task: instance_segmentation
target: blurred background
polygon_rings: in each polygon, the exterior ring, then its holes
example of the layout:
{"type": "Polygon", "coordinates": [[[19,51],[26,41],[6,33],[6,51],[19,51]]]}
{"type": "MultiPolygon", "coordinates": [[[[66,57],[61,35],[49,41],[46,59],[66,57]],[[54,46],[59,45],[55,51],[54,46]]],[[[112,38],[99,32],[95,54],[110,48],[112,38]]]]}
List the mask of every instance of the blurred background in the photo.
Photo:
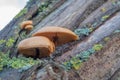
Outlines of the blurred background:
{"type": "Polygon", "coordinates": [[[18,12],[19,14],[19,12],[23,7],[24,9],[25,4],[26,6],[27,1],[30,1],[28,0],[0,0],[0,30],[6,26],[12,19],[14,16],[15,18],[15,14],[16,16],[18,12]]]}

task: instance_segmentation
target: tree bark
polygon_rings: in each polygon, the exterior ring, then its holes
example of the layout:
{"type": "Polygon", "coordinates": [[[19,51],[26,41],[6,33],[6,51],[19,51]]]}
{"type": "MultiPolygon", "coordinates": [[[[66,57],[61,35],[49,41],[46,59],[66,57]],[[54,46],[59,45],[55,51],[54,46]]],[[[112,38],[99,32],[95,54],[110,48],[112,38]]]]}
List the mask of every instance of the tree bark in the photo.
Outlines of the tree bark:
{"type": "Polygon", "coordinates": [[[79,72],[82,79],[83,80],[109,80],[113,78],[111,78],[114,73],[120,68],[120,56],[119,58],[120,54],[119,55],[120,51],[120,36],[117,36],[112,39],[114,40],[112,40],[105,46],[103,50],[99,52],[94,55],[92,55],[88,61],[82,66],[79,72]]]}
{"type": "Polygon", "coordinates": [[[63,54],[63,55],[56,59],[58,61],[62,62],[70,59],[71,56],[75,56],[75,55],[80,53],[82,51],[87,49],[91,47],[96,43],[97,43],[105,37],[110,35],[110,33],[111,35],[113,31],[119,29],[120,29],[120,13],[117,13],[116,16],[115,16],[108,21],[103,25],[101,26],[91,34],[89,38],[84,41],[81,42],[73,47],[73,49],[63,54]]]}
{"type": "MultiPolygon", "coordinates": [[[[0,39],[5,39],[6,40],[10,38],[10,37],[14,37],[15,39],[15,37],[19,31],[19,29],[20,31],[19,26],[22,21],[29,20],[29,19],[32,20],[33,19],[34,26],[38,24],[44,17],[48,15],[53,11],[56,9],[66,1],[67,0],[61,0],[63,1],[59,0],[54,1],[56,2],[48,3],[50,5],[51,3],[51,6],[46,7],[51,9],[47,12],[42,14],[38,14],[41,13],[43,13],[38,11],[42,4],[43,3],[45,3],[50,0],[35,0],[37,1],[32,0],[29,2],[28,3],[24,8],[25,9],[27,9],[27,13],[23,14],[22,15],[18,17],[13,19],[4,29],[0,31],[0,36],[1,34],[0,39]],[[38,19],[40,20],[35,20],[35,13],[37,18],[37,16],[40,17],[42,17],[38,19]]],[[[48,10],[43,10],[46,11],[48,10]]]]}
{"type": "Polygon", "coordinates": [[[45,26],[58,26],[67,28],[73,30],[77,27],[79,26],[80,22],[81,22],[91,13],[104,3],[106,0],[100,0],[102,1],[94,0],[88,0],[90,1],[86,0],[68,0],[68,1],[64,3],[64,4],[51,14],[48,16],[35,27],[37,28],[33,30],[32,33],[36,32],[37,30],[45,26]]]}
{"type": "MultiPolygon", "coordinates": [[[[106,15],[110,16],[111,18],[113,14],[114,15],[118,10],[119,12],[120,8],[119,4],[114,5],[112,4],[114,3],[109,0],[101,6],[96,10],[91,13],[79,26],[78,28],[80,28],[87,24],[92,24],[96,22],[97,24],[95,25],[99,27],[102,23],[103,25],[103,22],[101,20],[102,17],[106,15]]],[[[113,1],[117,2],[120,0],[115,0],[113,1]]],[[[107,19],[106,20],[107,22],[107,19]]]]}
{"type": "MultiPolygon", "coordinates": [[[[59,0],[55,3],[52,4],[52,9],[50,6],[50,11],[48,11],[47,16],[45,13],[43,18],[43,14],[38,13],[38,8],[39,10],[40,4],[38,7],[38,3],[48,1],[46,0],[31,0],[33,1],[29,3],[33,6],[28,5],[26,6],[28,9],[28,13],[25,14],[20,17],[22,18],[13,19],[11,23],[0,32],[0,39],[7,39],[11,36],[16,36],[16,34],[14,34],[14,30],[16,30],[15,26],[18,26],[18,24],[24,20],[29,20],[27,19],[33,20],[33,21],[35,28],[28,36],[32,36],[30,35],[35,32],[39,29],[46,26],[58,26],[70,29],[70,30],[74,30],[79,28],[83,28],[83,26],[88,24],[89,23],[93,24],[96,20],[96,18],[98,23],[96,26],[95,30],[88,36],[84,38],[83,37],[83,41],[79,40],[76,44],[69,44],[71,45],[64,44],[66,45],[70,48],[71,48],[69,51],[63,52],[63,54],[59,56],[55,57],[55,59],[54,63],[48,61],[48,63],[44,62],[42,65],[40,64],[34,66],[30,69],[27,71],[23,72],[20,77],[20,80],[104,80],[108,79],[112,80],[114,77],[118,72],[117,72],[120,68],[120,60],[119,56],[120,50],[120,36],[119,34],[114,36],[111,41],[107,43],[103,50],[97,53],[92,55],[88,61],[84,62],[80,69],[77,71],[75,70],[65,71],[64,67],[61,64],[77,54],[90,48],[95,44],[101,41],[104,37],[109,36],[115,31],[115,30],[120,29],[120,11],[119,13],[120,6],[118,5],[113,6],[113,4],[111,1],[105,0],[59,0]],[[102,22],[99,19],[105,15],[109,15],[109,18],[102,22]],[[100,12],[102,8],[106,8],[106,11],[102,12],[100,12]],[[57,9],[57,10],[54,9],[58,8],[57,9]]],[[[58,47],[61,48],[65,48],[62,46],[58,47]]],[[[18,27],[17,27],[17,31],[19,31],[18,27]]],[[[56,49],[55,53],[58,51],[56,49]]],[[[116,0],[114,1],[118,1],[120,0],[116,0]]],[[[60,54],[55,54],[57,55],[59,55],[60,54]]]]}

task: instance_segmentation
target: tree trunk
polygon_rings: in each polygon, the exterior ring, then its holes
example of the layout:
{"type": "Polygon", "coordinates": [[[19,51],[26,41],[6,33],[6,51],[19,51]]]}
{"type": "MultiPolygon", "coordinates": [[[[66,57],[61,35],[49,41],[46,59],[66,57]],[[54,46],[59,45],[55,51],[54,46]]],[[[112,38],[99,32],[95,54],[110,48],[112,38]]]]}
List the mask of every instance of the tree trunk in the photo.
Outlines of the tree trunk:
{"type": "MultiPolygon", "coordinates": [[[[80,36],[80,39],[77,41],[68,43],[64,45],[57,47],[55,52],[54,52],[52,56],[53,56],[55,61],[52,61],[48,60],[47,62],[43,61],[44,62],[43,64],[39,64],[34,66],[28,70],[22,73],[18,73],[18,72],[11,73],[11,75],[19,74],[16,79],[18,80],[108,80],[106,79],[111,80],[117,79],[118,75],[119,75],[120,63],[119,52],[120,54],[120,33],[116,34],[112,34],[115,30],[120,29],[120,11],[119,13],[120,8],[119,4],[119,0],[114,1],[116,5],[114,5],[113,1],[109,0],[51,0],[51,3],[50,0],[30,0],[24,9],[27,9],[28,12],[14,18],[0,33],[0,39],[7,39],[11,37],[15,37],[16,39],[18,31],[20,30],[18,26],[22,21],[27,20],[33,20],[34,26],[35,26],[34,30],[26,37],[30,36],[39,29],[46,26],[57,26],[67,28],[71,30],[81,29],[86,28],[93,28],[93,31],[90,32],[89,35],[85,36],[80,36]],[[82,63],[82,65],[77,71],[73,69],[66,71],[63,65],[62,64],[78,54],[80,54],[80,52],[85,51],[93,46],[94,44],[99,43],[103,43],[104,41],[103,39],[108,36],[112,39],[103,45],[105,45],[101,51],[96,52],[96,53],[91,55],[89,59],[85,62],[82,63]],[[41,11],[40,10],[43,3],[47,3],[46,9],[41,11]],[[18,78],[19,75],[19,79],[18,78]]],[[[15,78],[10,77],[9,80],[14,80],[15,78]]],[[[9,77],[8,74],[5,76],[9,77]]]]}
{"type": "Polygon", "coordinates": [[[89,39],[85,39],[87,40],[81,42],[73,47],[73,49],[65,53],[61,56],[58,58],[56,59],[59,61],[64,61],[69,60],[71,56],[75,56],[75,55],[80,53],[82,51],[87,49],[91,47],[96,43],[97,43],[103,39],[104,38],[110,35],[111,33],[112,35],[112,32],[118,29],[120,29],[120,22],[119,24],[120,20],[120,13],[116,13],[118,14],[112,18],[103,25],[101,26],[91,34],[88,38],[89,39]]]}
{"type": "Polygon", "coordinates": [[[68,1],[64,3],[64,4],[51,14],[44,19],[43,21],[38,24],[36,29],[31,32],[33,33],[35,32],[42,27],[47,26],[56,26],[65,27],[70,29],[73,30],[77,27],[79,26],[80,22],[81,22],[91,13],[104,3],[106,0],[100,0],[102,1],[94,0],[88,0],[90,1],[86,0],[68,0],[68,1]]]}

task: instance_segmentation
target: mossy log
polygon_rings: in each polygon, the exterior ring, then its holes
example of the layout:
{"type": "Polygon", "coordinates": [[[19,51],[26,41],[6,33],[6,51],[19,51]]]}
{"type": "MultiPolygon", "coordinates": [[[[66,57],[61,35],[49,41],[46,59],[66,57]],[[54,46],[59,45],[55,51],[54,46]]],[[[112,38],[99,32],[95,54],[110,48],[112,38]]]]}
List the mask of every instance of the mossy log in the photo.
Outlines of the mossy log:
{"type": "MultiPolygon", "coordinates": [[[[0,31],[0,36],[1,34],[0,39],[6,39],[4,40],[11,38],[9,37],[13,37],[16,38],[14,37],[18,34],[17,33],[20,29],[19,28],[19,24],[24,21],[27,20],[32,20],[33,19],[34,26],[38,24],[43,18],[41,18],[38,20],[37,21],[32,18],[35,18],[35,14],[37,16],[39,17],[43,17],[43,15],[46,14],[46,16],[50,14],[50,13],[56,9],[65,2],[65,0],[59,1],[61,0],[56,0],[56,1],[51,3],[47,2],[50,0],[35,0],[37,1],[32,0],[28,2],[28,3],[24,8],[26,11],[26,13],[22,14],[21,15],[17,17],[17,14],[15,18],[14,16],[14,18],[8,25],[7,24],[5,28],[0,31]],[[47,8],[51,7],[50,8],[49,12],[44,13],[45,14],[40,14],[39,16],[38,15],[40,12],[38,10],[43,4],[41,3],[49,3],[47,4],[52,5],[47,7],[47,8]]],[[[44,12],[46,11],[45,9],[44,12]]]]}
{"type": "MultiPolygon", "coordinates": [[[[120,51],[120,36],[118,35],[113,37],[111,41],[107,43],[103,50],[97,53],[92,55],[88,61],[84,62],[80,69],[77,71],[73,70],[67,71],[64,70],[63,66],[60,66],[59,62],[61,63],[68,60],[72,57],[81,52],[91,47],[96,43],[97,43],[103,39],[103,38],[112,34],[114,30],[120,29],[120,13],[118,8],[115,8],[109,19],[108,19],[103,23],[97,27],[95,31],[93,31],[90,35],[83,39],[85,41],[79,41],[76,45],[72,45],[72,49],[55,58],[55,63],[47,62],[49,63],[43,62],[46,64],[40,65],[39,64],[34,66],[30,69],[22,73],[19,80],[104,80],[108,79],[112,80],[115,74],[116,74],[120,67],[119,63],[120,63],[119,55],[120,51]]],[[[112,3],[108,1],[111,1],[109,0],[66,0],[68,1],[62,0],[64,2],[54,4],[54,6],[59,7],[58,9],[54,11],[46,17],[43,19],[39,19],[40,22],[35,21],[37,18],[38,20],[37,16],[39,17],[41,16],[36,15],[36,19],[34,16],[31,15],[34,15],[38,8],[34,5],[35,8],[33,12],[30,13],[30,15],[26,15],[26,19],[33,19],[36,24],[35,23],[35,28],[31,33],[30,35],[42,27],[47,26],[59,26],[68,28],[72,30],[74,30],[78,28],[81,28],[81,26],[94,22],[94,18],[98,18],[106,14],[106,12],[98,13],[101,9],[102,8],[106,7],[109,11],[112,7],[112,3]],[[93,16],[96,15],[95,17],[93,16]]],[[[9,24],[9,29],[3,36],[3,32],[8,28],[8,26],[2,30],[0,39],[6,39],[11,35],[8,35],[17,24],[18,26],[18,22],[21,22],[24,18],[20,19],[18,19],[16,23],[16,19],[13,20],[12,23],[9,24]],[[11,25],[12,27],[12,28],[10,27],[11,25]]],[[[54,8],[50,10],[54,10],[55,8],[54,8]]],[[[35,1],[33,0],[33,2],[37,2],[35,1]]],[[[11,79],[8,80],[12,80],[12,77],[11,79]]],[[[11,34],[12,36],[14,35],[12,34],[11,34]]],[[[45,0],[40,0],[43,1],[45,0]]],[[[29,7],[31,6],[26,6],[29,7]]],[[[119,0],[115,0],[117,1],[119,0]]]]}
{"type": "Polygon", "coordinates": [[[120,62],[120,34],[117,35],[115,37],[115,35],[111,38],[113,39],[109,41],[100,52],[98,52],[91,56],[89,60],[86,62],[84,62],[80,69],[76,71],[78,73],[79,77],[79,79],[75,77],[75,73],[71,71],[67,73],[72,76],[69,76],[70,79],[68,80],[74,80],[72,79],[80,80],[78,79],[83,80],[118,80],[119,76],[120,62]]]}
{"type": "MultiPolygon", "coordinates": [[[[108,15],[106,16],[112,17],[116,12],[120,10],[120,8],[119,4],[113,4],[113,2],[109,0],[101,6],[96,10],[91,13],[82,23],[81,22],[78,28],[80,28],[87,24],[89,25],[90,24],[96,23],[96,26],[100,27],[99,26],[101,25],[103,25],[101,24],[105,22],[101,21],[101,19],[102,17],[108,15]]],[[[120,1],[118,0],[114,0],[114,2],[118,3],[120,1]]],[[[107,22],[107,19],[106,20],[107,22]]]]}
{"type": "Polygon", "coordinates": [[[73,30],[77,27],[79,26],[80,22],[81,22],[91,13],[99,7],[105,2],[108,0],[100,0],[102,1],[94,0],[88,0],[90,1],[86,0],[70,0],[68,1],[67,1],[62,5],[55,11],[48,16],[43,20],[35,27],[37,28],[33,30],[32,33],[36,32],[37,30],[43,27],[48,26],[59,26],[67,28],[73,30]]]}
{"type": "Polygon", "coordinates": [[[104,38],[108,36],[114,32],[112,31],[118,30],[116,29],[120,29],[120,13],[117,13],[116,16],[115,16],[106,22],[105,21],[104,25],[101,26],[96,30],[85,40],[74,46],[72,50],[69,50],[69,51],[65,53],[61,56],[58,58],[57,57],[57,61],[61,61],[60,62],[64,61],[69,60],[71,56],[75,56],[75,55],[80,53],[82,51],[87,49],[91,47],[96,43],[97,43],[103,39],[104,38]]]}

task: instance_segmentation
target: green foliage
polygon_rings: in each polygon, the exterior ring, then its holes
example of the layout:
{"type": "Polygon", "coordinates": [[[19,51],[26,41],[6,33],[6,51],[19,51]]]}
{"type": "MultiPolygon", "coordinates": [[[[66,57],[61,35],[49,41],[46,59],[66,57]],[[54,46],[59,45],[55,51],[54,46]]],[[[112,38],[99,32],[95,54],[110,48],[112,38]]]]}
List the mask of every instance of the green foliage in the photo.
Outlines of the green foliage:
{"type": "Polygon", "coordinates": [[[13,38],[8,38],[10,39],[6,40],[1,39],[0,41],[0,45],[5,44],[7,48],[12,46],[15,41],[13,38]]]}
{"type": "Polygon", "coordinates": [[[97,28],[97,24],[99,23],[95,22],[91,25],[95,28],[96,26],[97,28]]]}
{"type": "Polygon", "coordinates": [[[13,57],[12,60],[10,57],[9,59],[9,54],[0,53],[0,70],[3,70],[4,67],[9,68],[10,67],[16,69],[23,69],[27,66],[28,67],[29,66],[30,67],[34,65],[39,63],[41,61],[37,60],[33,60],[32,58],[18,57],[18,58],[13,57]]]}
{"type": "Polygon", "coordinates": [[[0,41],[0,45],[6,42],[6,40],[1,39],[0,41]]]}
{"type": "Polygon", "coordinates": [[[72,68],[72,64],[68,61],[66,62],[63,63],[63,64],[67,70],[70,70],[72,68]]]}
{"type": "Polygon", "coordinates": [[[76,70],[78,70],[80,68],[82,61],[78,58],[74,57],[70,60],[70,64],[71,63],[73,68],[76,70]]]}
{"type": "Polygon", "coordinates": [[[3,70],[3,65],[0,65],[0,71],[3,70]]]}
{"type": "Polygon", "coordinates": [[[15,17],[16,18],[17,18],[27,13],[28,9],[27,11],[27,8],[22,9],[15,17]]]}
{"type": "Polygon", "coordinates": [[[78,35],[90,35],[88,34],[92,31],[91,30],[90,28],[84,28],[82,29],[76,29],[74,32],[78,35]]]}
{"type": "Polygon", "coordinates": [[[7,47],[11,47],[15,41],[13,38],[11,38],[6,41],[6,45],[7,47]]]}
{"type": "Polygon", "coordinates": [[[40,6],[38,11],[40,12],[44,12],[48,7],[49,6],[49,2],[45,2],[40,4],[42,5],[40,6]]]}
{"type": "Polygon", "coordinates": [[[91,32],[95,29],[91,27],[90,29],[89,27],[90,32],[91,32]]]}
{"type": "Polygon", "coordinates": [[[91,49],[89,49],[86,51],[84,51],[79,54],[78,54],[74,57],[68,61],[64,63],[64,66],[67,67],[65,68],[69,70],[73,68],[73,69],[78,70],[82,64],[82,63],[88,59],[91,54],[95,53],[95,51],[92,47],[91,49]]]}
{"type": "Polygon", "coordinates": [[[78,70],[82,64],[84,62],[89,59],[90,55],[94,53],[96,52],[94,51],[98,51],[102,49],[103,48],[102,44],[96,44],[91,48],[78,54],[74,57],[69,60],[70,61],[64,62],[64,66],[65,66],[67,70],[69,70],[73,68],[73,69],[78,70]]]}
{"type": "Polygon", "coordinates": [[[104,40],[105,42],[106,40],[106,42],[110,40],[110,38],[109,37],[105,37],[104,40]]]}
{"type": "Polygon", "coordinates": [[[109,15],[104,15],[101,19],[101,21],[104,21],[110,17],[109,15]]]}
{"type": "Polygon", "coordinates": [[[103,45],[101,44],[95,44],[93,47],[94,50],[96,51],[100,51],[103,47],[103,45]]]}

